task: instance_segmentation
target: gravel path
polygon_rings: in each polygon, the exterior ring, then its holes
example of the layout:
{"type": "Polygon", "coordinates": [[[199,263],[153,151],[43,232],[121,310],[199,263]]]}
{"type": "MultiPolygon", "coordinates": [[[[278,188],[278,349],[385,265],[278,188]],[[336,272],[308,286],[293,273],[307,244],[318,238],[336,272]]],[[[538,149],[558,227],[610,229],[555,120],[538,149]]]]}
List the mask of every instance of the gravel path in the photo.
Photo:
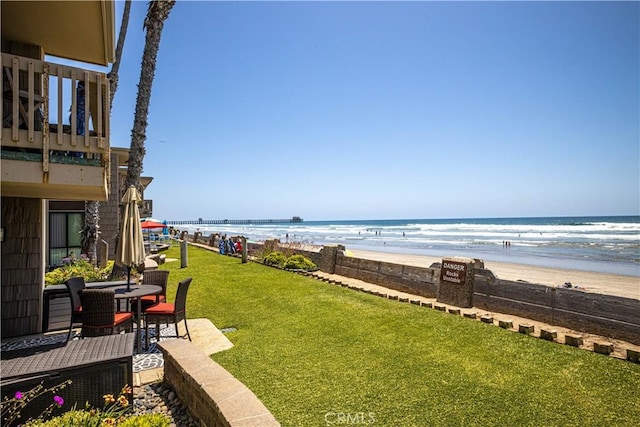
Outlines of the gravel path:
{"type": "Polygon", "coordinates": [[[159,413],[163,413],[170,418],[172,427],[197,427],[198,425],[186,408],[180,401],[175,391],[162,382],[155,382],[136,387],[135,386],[133,391],[134,399],[134,414],[159,413]]]}

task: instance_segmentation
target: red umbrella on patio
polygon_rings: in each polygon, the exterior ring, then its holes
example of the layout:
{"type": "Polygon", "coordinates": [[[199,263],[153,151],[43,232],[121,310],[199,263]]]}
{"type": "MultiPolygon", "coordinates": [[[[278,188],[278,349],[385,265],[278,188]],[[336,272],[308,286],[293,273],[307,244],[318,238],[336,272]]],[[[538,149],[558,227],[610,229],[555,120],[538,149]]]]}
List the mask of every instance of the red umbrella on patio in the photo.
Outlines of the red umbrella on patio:
{"type": "Polygon", "coordinates": [[[145,220],[140,222],[141,228],[144,229],[157,229],[155,228],[162,229],[166,227],[168,227],[164,224],[159,222],[149,220],[145,220]]]}

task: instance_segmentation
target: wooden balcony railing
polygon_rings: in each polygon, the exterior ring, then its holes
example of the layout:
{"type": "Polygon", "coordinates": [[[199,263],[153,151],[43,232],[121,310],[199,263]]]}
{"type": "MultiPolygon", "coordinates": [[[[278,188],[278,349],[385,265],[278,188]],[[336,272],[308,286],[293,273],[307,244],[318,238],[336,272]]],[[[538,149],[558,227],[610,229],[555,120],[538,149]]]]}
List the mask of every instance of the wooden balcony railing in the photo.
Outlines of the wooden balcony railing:
{"type": "Polygon", "coordinates": [[[3,101],[0,107],[0,116],[3,120],[0,138],[3,156],[24,154],[26,160],[41,159],[43,172],[49,172],[49,163],[65,163],[98,166],[106,169],[105,175],[108,179],[110,145],[109,140],[110,129],[109,124],[110,107],[109,80],[104,73],[8,54],[2,52],[2,77],[3,101]]]}

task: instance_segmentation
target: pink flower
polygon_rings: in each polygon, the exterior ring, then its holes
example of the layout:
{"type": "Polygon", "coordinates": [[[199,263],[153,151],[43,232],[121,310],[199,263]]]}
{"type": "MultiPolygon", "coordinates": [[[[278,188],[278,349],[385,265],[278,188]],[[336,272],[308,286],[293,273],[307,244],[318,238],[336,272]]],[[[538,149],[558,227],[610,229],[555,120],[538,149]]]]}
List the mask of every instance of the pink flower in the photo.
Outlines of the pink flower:
{"type": "Polygon", "coordinates": [[[53,399],[54,399],[55,403],[60,407],[64,404],[64,399],[60,396],[55,395],[53,399]]]}
{"type": "Polygon", "coordinates": [[[23,395],[20,391],[16,391],[15,394],[15,399],[20,400],[22,399],[23,395]]]}

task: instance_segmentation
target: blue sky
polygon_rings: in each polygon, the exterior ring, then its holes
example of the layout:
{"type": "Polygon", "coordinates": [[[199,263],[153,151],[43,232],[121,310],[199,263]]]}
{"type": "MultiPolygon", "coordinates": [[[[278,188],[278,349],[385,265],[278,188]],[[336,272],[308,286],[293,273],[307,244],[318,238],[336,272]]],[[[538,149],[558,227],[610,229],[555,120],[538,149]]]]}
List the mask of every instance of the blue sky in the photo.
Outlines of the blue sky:
{"type": "MultiPolygon", "coordinates": [[[[579,2],[192,2],[179,0],[167,20],[159,53],[148,124],[144,175],[155,177],[144,197],[154,200],[154,216],[161,219],[246,219],[302,217],[307,220],[640,214],[640,4],[636,2],[609,3],[579,2]]],[[[112,116],[112,146],[129,147],[144,39],[142,28],[147,2],[134,1],[112,116]]],[[[117,2],[118,27],[124,2],[117,2]]]]}

